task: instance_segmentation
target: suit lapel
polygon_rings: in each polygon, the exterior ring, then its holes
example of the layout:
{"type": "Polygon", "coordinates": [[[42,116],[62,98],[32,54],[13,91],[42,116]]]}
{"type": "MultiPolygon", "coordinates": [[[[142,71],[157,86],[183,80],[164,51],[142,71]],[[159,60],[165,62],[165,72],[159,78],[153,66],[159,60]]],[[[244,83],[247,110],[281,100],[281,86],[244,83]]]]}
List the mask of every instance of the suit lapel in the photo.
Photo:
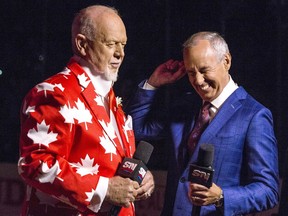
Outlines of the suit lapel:
{"type": "Polygon", "coordinates": [[[231,118],[238,109],[242,107],[242,105],[241,100],[245,99],[247,94],[245,90],[241,87],[239,87],[223,104],[220,108],[218,112],[215,116],[214,118],[202,134],[197,146],[191,158],[190,157],[190,162],[196,161],[199,149],[199,144],[204,143],[210,143],[210,142],[217,134],[221,128],[225,126],[226,122],[231,118]]]}
{"type": "MultiPolygon", "coordinates": [[[[128,135],[129,137],[128,133],[132,133],[131,130],[130,132],[128,127],[127,129],[125,123],[126,117],[122,109],[122,105],[118,104],[117,100],[116,99],[115,94],[112,88],[111,89],[109,93],[109,97],[110,111],[111,113],[112,111],[115,118],[119,133],[119,135],[122,141],[123,146],[125,153],[126,156],[132,156],[132,149],[130,149],[130,145],[128,135]]],[[[133,134],[132,134],[133,136],[135,135],[133,134]]]]}
{"type": "Polygon", "coordinates": [[[109,126],[109,124],[111,124],[110,118],[105,108],[103,103],[100,99],[96,92],[94,87],[89,77],[86,73],[80,66],[77,62],[72,59],[68,64],[68,67],[76,76],[82,89],[81,95],[82,95],[85,101],[85,103],[89,109],[95,120],[103,130],[104,133],[114,145],[119,153],[122,157],[125,157],[125,153],[113,127],[109,126]]]}

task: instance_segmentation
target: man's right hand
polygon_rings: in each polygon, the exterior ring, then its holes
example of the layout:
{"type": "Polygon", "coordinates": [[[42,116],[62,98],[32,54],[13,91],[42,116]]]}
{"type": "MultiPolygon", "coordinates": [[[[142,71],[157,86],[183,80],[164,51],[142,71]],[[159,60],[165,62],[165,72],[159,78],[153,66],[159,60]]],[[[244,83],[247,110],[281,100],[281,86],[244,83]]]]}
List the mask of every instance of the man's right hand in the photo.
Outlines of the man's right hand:
{"type": "Polygon", "coordinates": [[[115,176],[111,178],[110,177],[109,181],[107,193],[105,199],[105,200],[114,205],[122,206],[124,207],[128,207],[130,206],[130,202],[134,202],[137,195],[137,190],[139,187],[139,183],[128,178],[124,178],[119,176],[115,176]]]}
{"type": "Polygon", "coordinates": [[[148,80],[148,84],[156,88],[160,87],[160,86],[173,83],[182,78],[186,73],[186,72],[183,61],[180,62],[180,61],[170,59],[166,62],[158,66],[152,74],[148,80]]]}

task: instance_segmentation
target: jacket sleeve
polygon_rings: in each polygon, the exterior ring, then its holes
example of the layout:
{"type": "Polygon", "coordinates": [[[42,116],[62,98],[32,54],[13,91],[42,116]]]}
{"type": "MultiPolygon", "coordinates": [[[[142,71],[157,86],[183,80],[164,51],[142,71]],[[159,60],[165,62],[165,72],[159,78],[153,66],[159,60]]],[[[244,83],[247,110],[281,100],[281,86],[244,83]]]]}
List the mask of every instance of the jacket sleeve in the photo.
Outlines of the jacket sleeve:
{"type": "Polygon", "coordinates": [[[157,95],[157,90],[147,90],[142,88],[144,81],[139,84],[136,92],[125,108],[125,112],[130,115],[133,119],[133,126],[135,137],[139,140],[144,139],[148,139],[152,140],[159,139],[163,138],[163,133],[165,114],[164,116],[165,111],[163,111],[163,107],[160,107],[158,103],[156,105],[155,102],[157,95]],[[155,110],[153,106],[158,106],[155,110]]]}
{"type": "MultiPolygon", "coordinates": [[[[102,177],[95,173],[88,175],[83,175],[83,170],[80,163],[70,163],[70,152],[73,151],[73,143],[78,142],[74,136],[77,130],[75,124],[69,124],[69,116],[64,119],[60,112],[60,107],[64,107],[67,102],[67,98],[61,90],[55,87],[54,92],[48,91],[39,93],[35,87],[26,97],[23,104],[21,116],[20,154],[19,164],[19,173],[27,184],[64,202],[82,211],[87,210],[95,193],[98,184],[102,177]]],[[[83,158],[82,162],[93,162],[92,158],[83,158]]],[[[92,163],[90,169],[93,170],[92,163]]]]}
{"type": "Polygon", "coordinates": [[[253,116],[249,124],[245,142],[244,151],[242,174],[240,186],[223,187],[224,195],[224,201],[225,215],[241,215],[250,212],[261,211],[272,208],[279,202],[279,191],[278,155],[277,144],[274,133],[272,115],[268,109],[262,108],[253,116]]]}

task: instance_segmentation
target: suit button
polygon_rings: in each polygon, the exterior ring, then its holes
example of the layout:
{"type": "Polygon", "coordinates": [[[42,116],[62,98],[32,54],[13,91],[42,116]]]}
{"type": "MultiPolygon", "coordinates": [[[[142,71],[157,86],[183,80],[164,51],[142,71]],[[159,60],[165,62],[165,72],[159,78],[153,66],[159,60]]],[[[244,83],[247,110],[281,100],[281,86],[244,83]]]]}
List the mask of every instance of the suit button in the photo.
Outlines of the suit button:
{"type": "Polygon", "coordinates": [[[181,177],[180,180],[181,183],[184,183],[186,181],[185,177],[181,177]]]}

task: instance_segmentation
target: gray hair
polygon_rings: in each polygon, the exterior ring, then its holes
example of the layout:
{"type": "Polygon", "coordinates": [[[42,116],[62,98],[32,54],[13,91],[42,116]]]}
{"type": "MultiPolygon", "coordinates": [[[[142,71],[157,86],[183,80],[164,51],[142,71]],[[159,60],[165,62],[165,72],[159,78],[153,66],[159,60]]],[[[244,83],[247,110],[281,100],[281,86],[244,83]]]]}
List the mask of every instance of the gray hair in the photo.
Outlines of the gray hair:
{"type": "Polygon", "coordinates": [[[71,35],[72,43],[72,47],[74,52],[76,51],[74,42],[73,41],[75,38],[77,34],[82,34],[86,36],[91,42],[95,39],[97,31],[97,27],[94,21],[93,17],[90,12],[91,10],[99,8],[99,10],[110,10],[112,11],[119,16],[118,10],[113,7],[98,5],[94,5],[83,9],[78,12],[75,16],[72,25],[71,35]]]}
{"type": "Polygon", "coordinates": [[[183,49],[190,48],[188,47],[195,46],[199,41],[200,40],[208,40],[212,48],[215,52],[220,62],[223,59],[225,54],[229,53],[229,49],[227,44],[223,37],[218,33],[216,32],[209,32],[203,31],[205,32],[199,32],[194,34],[185,41],[183,45],[183,49]]]}

